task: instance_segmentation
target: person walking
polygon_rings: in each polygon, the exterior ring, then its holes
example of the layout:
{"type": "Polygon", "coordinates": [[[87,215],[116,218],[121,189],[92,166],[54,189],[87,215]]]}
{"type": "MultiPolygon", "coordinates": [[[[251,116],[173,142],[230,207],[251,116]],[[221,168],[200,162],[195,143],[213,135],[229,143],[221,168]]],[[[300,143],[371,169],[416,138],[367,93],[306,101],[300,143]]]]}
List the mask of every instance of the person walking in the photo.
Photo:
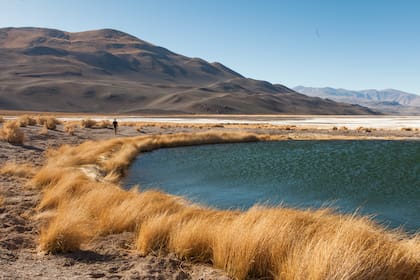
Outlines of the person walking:
{"type": "Polygon", "coordinates": [[[117,135],[117,131],[118,123],[116,119],[114,119],[113,124],[114,130],[114,134],[117,135]]]}

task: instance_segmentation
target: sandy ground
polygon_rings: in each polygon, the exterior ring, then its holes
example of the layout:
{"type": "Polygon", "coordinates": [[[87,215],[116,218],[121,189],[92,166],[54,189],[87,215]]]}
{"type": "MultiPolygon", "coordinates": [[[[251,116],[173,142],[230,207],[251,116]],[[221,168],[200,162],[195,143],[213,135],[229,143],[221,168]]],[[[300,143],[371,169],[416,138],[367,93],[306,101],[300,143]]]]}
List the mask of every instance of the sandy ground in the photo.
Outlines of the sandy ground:
{"type": "MultiPolygon", "coordinates": [[[[229,279],[222,271],[212,268],[208,265],[191,264],[178,259],[174,256],[150,255],[146,257],[141,257],[134,252],[131,247],[133,237],[131,233],[120,234],[99,238],[78,252],[70,254],[44,255],[37,252],[37,240],[39,225],[32,217],[35,213],[34,209],[40,196],[39,192],[25,187],[26,179],[4,176],[0,176],[0,196],[4,196],[4,200],[0,207],[0,279],[92,279],[96,278],[111,279],[229,279]]],[[[75,145],[90,139],[96,140],[114,137],[113,129],[83,129],[77,128],[73,136],[63,133],[63,128],[60,124],[55,131],[49,131],[48,135],[40,135],[41,126],[22,128],[26,136],[25,146],[17,146],[0,141],[0,166],[9,161],[20,163],[29,162],[36,165],[42,165],[45,159],[44,152],[49,148],[67,144],[75,145]]],[[[284,134],[294,139],[353,138],[390,138],[420,140],[420,131],[403,131],[399,130],[389,131],[374,130],[370,132],[350,130],[344,131],[323,129],[319,130],[312,129],[300,130],[275,130],[249,129],[248,131],[263,133],[284,134]]],[[[119,136],[130,136],[144,134],[191,132],[194,128],[173,128],[145,127],[140,132],[134,127],[120,127],[119,136]]],[[[229,130],[224,128],[216,128],[220,130],[229,130]]],[[[207,130],[207,128],[199,129],[194,130],[207,130]]],[[[240,128],[231,130],[244,130],[240,128]]]]}

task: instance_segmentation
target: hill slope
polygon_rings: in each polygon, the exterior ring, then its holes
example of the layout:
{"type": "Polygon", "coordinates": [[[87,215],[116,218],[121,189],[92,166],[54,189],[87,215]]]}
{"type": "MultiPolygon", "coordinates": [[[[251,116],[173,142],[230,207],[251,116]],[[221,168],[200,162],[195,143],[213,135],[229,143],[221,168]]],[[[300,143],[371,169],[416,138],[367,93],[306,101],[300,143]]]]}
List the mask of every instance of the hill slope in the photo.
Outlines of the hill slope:
{"type": "Polygon", "coordinates": [[[330,88],[331,87],[318,88],[298,86],[299,87],[292,88],[296,91],[306,95],[311,96],[331,99],[338,102],[343,102],[357,104],[378,110],[379,111],[392,114],[409,114],[420,115],[420,96],[415,94],[408,93],[393,89],[377,90],[371,89],[358,91],[342,89],[330,88]]]}
{"type": "Polygon", "coordinates": [[[287,87],[246,78],[219,63],[210,63],[198,58],[191,58],[174,53],[164,48],[156,46],[125,33],[109,29],[72,33],[52,29],[34,28],[2,28],[0,34],[0,109],[77,112],[150,113],[231,113],[258,114],[280,113],[303,114],[369,114],[374,112],[367,108],[310,97],[295,92],[287,87]]]}

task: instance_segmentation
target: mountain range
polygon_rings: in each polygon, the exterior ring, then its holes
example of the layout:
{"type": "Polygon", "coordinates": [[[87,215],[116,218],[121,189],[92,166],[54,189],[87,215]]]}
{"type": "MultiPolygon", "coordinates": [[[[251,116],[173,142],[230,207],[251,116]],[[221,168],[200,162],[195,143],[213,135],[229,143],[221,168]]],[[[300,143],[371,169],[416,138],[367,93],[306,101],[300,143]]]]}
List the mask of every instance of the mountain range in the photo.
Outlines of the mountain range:
{"type": "Polygon", "coordinates": [[[393,89],[377,90],[373,89],[356,91],[338,88],[324,87],[320,88],[299,86],[292,88],[296,91],[309,96],[327,98],[339,102],[343,102],[365,106],[384,113],[391,114],[414,115],[420,115],[420,96],[415,94],[405,92],[393,89]]]}
{"type": "Polygon", "coordinates": [[[377,112],[362,106],[341,103],[316,97],[308,97],[282,85],[246,78],[218,62],[211,63],[199,58],[191,58],[154,45],[123,32],[111,29],[105,29],[72,33],[53,29],[27,27],[23,28],[0,28],[0,109],[15,110],[77,112],[160,114],[373,114],[377,112]]]}

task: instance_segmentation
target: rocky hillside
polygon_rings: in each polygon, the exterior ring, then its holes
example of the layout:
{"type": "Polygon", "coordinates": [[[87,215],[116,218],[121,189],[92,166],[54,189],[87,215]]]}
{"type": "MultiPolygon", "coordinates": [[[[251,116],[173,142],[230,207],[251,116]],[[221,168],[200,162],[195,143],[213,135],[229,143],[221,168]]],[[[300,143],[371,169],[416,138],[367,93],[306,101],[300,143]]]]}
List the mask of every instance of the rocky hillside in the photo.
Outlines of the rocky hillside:
{"type": "Polygon", "coordinates": [[[183,56],[119,31],[108,29],[74,33],[42,28],[2,28],[0,34],[0,109],[75,112],[148,113],[239,114],[370,114],[375,112],[366,108],[302,95],[282,85],[274,85],[264,81],[249,79],[219,63],[210,63],[201,59],[183,56]]]}

